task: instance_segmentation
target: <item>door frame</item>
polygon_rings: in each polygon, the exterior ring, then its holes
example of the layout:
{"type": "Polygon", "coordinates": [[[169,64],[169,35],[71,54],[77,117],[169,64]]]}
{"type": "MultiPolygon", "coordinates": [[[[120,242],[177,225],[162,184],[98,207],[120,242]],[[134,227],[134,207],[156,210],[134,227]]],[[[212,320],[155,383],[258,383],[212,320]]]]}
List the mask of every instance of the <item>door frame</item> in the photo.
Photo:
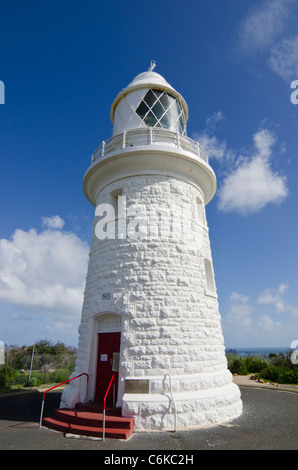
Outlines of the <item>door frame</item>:
{"type": "Polygon", "coordinates": [[[117,371],[113,372],[113,356],[111,352],[120,354],[121,336],[121,332],[104,332],[100,331],[102,332],[97,333],[98,339],[98,345],[97,362],[95,382],[95,400],[103,400],[105,394],[108,388],[108,385],[114,372],[115,377],[108,395],[106,399],[111,401],[111,395],[114,386],[115,388],[115,403],[117,402],[118,394],[119,367],[117,371]],[[100,356],[106,356],[102,362],[100,356]],[[110,344],[114,342],[114,347],[110,344]],[[99,375],[101,379],[98,378],[99,375]]]}
{"type": "MultiPolygon", "coordinates": [[[[90,381],[90,385],[88,395],[88,400],[93,401],[95,397],[96,387],[97,361],[98,343],[98,333],[103,332],[118,332],[122,333],[122,315],[114,312],[109,312],[105,311],[97,314],[93,316],[92,320],[92,325],[90,343],[89,370],[91,372],[90,381]],[[110,322],[108,320],[114,320],[110,322]]],[[[118,383],[118,389],[119,391],[120,374],[119,372],[118,383]]],[[[120,357],[121,355],[121,343],[120,345],[120,357]]]]}

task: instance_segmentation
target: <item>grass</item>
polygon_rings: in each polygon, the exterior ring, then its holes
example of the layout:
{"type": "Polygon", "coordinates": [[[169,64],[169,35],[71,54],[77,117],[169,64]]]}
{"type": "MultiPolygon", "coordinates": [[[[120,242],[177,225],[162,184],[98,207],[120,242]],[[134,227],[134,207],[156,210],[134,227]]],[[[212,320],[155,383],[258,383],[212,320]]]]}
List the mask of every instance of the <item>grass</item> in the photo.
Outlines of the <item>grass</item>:
{"type": "Polygon", "coordinates": [[[5,393],[13,391],[26,390],[32,388],[36,388],[42,386],[45,388],[53,386],[68,380],[70,376],[73,371],[68,369],[61,369],[55,370],[51,372],[46,373],[34,370],[31,372],[30,381],[29,378],[29,370],[13,370],[10,366],[4,366],[0,367],[0,392],[5,393]]]}

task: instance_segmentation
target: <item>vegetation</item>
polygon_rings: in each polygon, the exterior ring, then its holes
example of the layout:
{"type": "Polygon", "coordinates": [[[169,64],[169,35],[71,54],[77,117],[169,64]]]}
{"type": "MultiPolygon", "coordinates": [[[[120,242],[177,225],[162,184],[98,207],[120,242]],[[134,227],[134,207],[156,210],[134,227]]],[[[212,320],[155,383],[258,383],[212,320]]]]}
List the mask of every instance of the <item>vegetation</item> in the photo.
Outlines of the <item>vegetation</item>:
{"type": "MultiPolygon", "coordinates": [[[[74,370],[76,354],[76,349],[72,347],[68,347],[60,342],[52,343],[48,340],[40,340],[34,347],[34,352],[30,377],[29,381],[29,374],[32,357],[33,346],[6,346],[5,351],[5,364],[0,365],[0,390],[13,390],[28,387],[57,384],[68,380],[71,374],[74,370]]],[[[270,354],[265,358],[257,356],[239,357],[234,350],[227,353],[228,367],[232,374],[237,374],[242,375],[253,374],[263,380],[283,384],[293,384],[298,385],[298,365],[291,362],[291,350],[286,353],[270,354]]]]}
{"type": "Polygon", "coordinates": [[[76,349],[72,347],[68,347],[60,342],[53,343],[48,340],[41,340],[34,345],[34,354],[32,354],[33,350],[33,346],[6,346],[5,351],[5,364],[0,366],[0,390],[14,390],[26,387],[34,387],[42,385],[48,385],[57,384],[68,380],[74,369],[76,354],[76,349]]]}
{"type": "Polygon", "coordinates": [[[292,351],[288,351],[286,354],[282,353],[277,354],[271,353],[267,358],[261,358],[257,356],[239,357],[234,354],[227,354],[228,367],[232,374],[246,375],[251,373],[260,378],[268,381],[283,384],[293,384],[298,385],[298,365],[292,363],[291,358],[292,351]]]}

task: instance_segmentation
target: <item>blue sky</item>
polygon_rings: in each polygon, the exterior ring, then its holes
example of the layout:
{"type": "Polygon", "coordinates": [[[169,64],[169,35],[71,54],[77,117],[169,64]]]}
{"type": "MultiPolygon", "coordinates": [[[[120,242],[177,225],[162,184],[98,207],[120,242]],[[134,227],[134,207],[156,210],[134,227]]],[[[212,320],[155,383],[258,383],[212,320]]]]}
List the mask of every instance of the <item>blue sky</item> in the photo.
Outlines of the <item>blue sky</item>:
{"type": "Polygon", "coordinates": [[[291,103],[291,82],[298,79],[298,2],[294,0],[265,0],[154,1],[85,0],[17,1],[0,4],[0,80],[5,84],[5,104],[0,105],[0,198],[1,202],[0,237],[0,339],[8,344],[29,344],[44,338],[76,346],[93,219],[93,209],[82,193],[82,180],[92,154],[101,142],[111,137],[110,106],[119,91],[130,83],[136,75],[148,69],[151,59],[157,62],[156,70],[185,98],[189,108],[188,136],[199,141],[206,150],[218,179],[218,192],[206,209],[226,347],[267,346],[290,347],[291,342],[298,339],[297,241],[298,237],[297,203],[298,147],[298,105],[291,103]]]}

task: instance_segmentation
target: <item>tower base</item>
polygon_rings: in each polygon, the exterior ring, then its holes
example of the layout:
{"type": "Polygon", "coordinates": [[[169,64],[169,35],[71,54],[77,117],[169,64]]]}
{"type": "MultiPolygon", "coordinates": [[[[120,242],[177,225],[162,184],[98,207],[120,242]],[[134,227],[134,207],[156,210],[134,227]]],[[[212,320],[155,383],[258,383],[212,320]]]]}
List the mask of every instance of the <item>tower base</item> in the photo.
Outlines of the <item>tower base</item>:
{"type": "Polygon", "coordinates": [[[210,390],[201,390],[189,392],[175,392],[171,394],[124,394],[122,406],[122,416],[129,416],[134,418],[135,426],[133,431],[137,432],[172,431],[181,430],[196,429],[207,426],[221,424],[232,420],[238,417],[242,411],[242,402],[240,398],[240,389],[233,383],[210,390]]]}

